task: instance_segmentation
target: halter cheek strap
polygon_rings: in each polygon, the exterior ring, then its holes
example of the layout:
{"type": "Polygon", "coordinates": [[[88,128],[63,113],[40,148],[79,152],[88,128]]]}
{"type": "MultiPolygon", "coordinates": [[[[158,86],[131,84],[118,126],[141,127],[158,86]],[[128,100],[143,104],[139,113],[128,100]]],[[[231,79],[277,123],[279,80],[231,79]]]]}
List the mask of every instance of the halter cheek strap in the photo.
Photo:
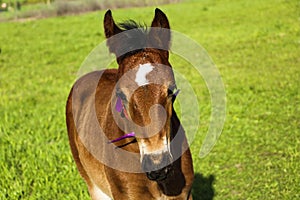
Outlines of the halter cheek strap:
{"type": "Polygon", "coordinates": [[[121,98],[119,97],[117,97],[116,107],[115,107],[117,112],[121,113],[122,118],[123,117],[126,117],[127,119],[129,118],[128,115],[127,111],[123,103],[121,98]]]}
{"type": "Polygon", "coordinates": [[[174,96],[176,98],[178,95],[180,91],[180,89],[179,89],[173,94],[173,98],[174,96]]]}
{"type": "Polygon", "coordinates": [[[123,109],[123,103],[121,98],[119,97],[117,97],[117,100],[115,108],[117,112],[121,112],[123,109]]]}

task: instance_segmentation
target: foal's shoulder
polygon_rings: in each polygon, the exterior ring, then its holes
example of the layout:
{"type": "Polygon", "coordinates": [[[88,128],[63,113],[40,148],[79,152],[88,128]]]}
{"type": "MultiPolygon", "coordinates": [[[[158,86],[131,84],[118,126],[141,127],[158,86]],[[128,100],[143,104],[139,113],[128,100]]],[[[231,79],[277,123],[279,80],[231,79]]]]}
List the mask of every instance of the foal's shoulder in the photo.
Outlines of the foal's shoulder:
{"type": "Polygon", "coordinates": [[[97,89],[101,89],[99,87],[108,89],[108,88],[112,90],[116,82],[117,74],[117,69],[105,69],[107,70],[95,71],[91,72],[84,75],[77,80],[74,84],[70,93],[70,97],[69,98],[73,95],[77,96],[77,97],[82,100],[79,102],[83,102],[83,99],[86,99],[87,97],[91,97],[97,89]]]}

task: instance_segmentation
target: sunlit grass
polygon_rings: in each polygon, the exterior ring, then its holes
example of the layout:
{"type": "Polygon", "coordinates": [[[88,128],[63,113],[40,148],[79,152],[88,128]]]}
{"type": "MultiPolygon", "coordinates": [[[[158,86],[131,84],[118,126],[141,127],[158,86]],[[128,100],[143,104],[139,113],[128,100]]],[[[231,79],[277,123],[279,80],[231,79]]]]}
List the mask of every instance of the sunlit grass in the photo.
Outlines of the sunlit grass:
{"type": "MultiPolygon", "coordinates": [[[[195,40],[205,48],[220,70],[227,93],[227,108],[226,122],[222,134],[215,147],[206,158],[200,159],[198,154],[208,127],[210,111],[209,94],[203,81],[184,68],[184,62],[178,62],[173,56],[171,62],[174,68],[184,72],[192,81],[200,100],[200,110],[201,114],[200,129],[191,146],[193,154],[196,178],[193,190],[194,199],[269,199],[299,199],[300,141],[299,105],[300,101],[299,85],[300,75],[300,49],[299,5],[297,1],[227,1],[192,1],[188,3],[161,6],[162,10],[168,15],[172,28],[187,35],[195,40]]],[[[91,50],[104,39],[102,20],[105,11],[101,11],[78,16],[61,17],[25,22],[12,22],[0,23],[0,157],[0,199],[88,199],[87,189],[77,171],[69,150],[64,113],[66,98],[81,63],[91,50]]],[[[153,17],[154,7],[112,10],[116,21],[132,18],[149,24],[153,17]]]]}

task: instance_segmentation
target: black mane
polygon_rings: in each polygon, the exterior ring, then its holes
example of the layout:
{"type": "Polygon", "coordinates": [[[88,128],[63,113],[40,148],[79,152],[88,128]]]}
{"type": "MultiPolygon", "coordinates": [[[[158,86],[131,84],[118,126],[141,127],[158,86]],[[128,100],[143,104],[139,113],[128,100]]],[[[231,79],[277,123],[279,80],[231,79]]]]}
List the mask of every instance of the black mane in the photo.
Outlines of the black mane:
{"type": "Polygon", "coordinates": [[[147,30],[147,27],[146,26],[136,22],[136,21],[129,19],[131,20],[127,20],[121,23],[118,23],[118,26],[123,30],[139,29],[140,29],[140,31],[146,34],[147,30]]]}
{"type": "Polygon", "coordinates": [[[118,25],[123,32],[121,33],[122,35],[122,39],[121,44],[119,47],[122,53],[117,57],[123,57],[123,58],[129,55],[131,55],[144,50],[147,46],[148,30],[146,26],[136,22],[137,21],[132,20],[128,20],[123,22],[118,24],[118,25]]]}

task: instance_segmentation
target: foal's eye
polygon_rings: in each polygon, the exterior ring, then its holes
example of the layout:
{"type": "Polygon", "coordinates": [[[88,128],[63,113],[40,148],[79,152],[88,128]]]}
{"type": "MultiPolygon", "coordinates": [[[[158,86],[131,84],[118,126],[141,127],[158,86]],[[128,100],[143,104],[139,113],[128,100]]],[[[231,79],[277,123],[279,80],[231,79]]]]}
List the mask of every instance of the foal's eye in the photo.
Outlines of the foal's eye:
{"type": "Polygon", "coordinates": [[[117,91],[116,95],[118,96],[116,97],[120,97],[123,101],[126,101],[126,97],[125,94],[121,91],[117,91]]]}
{"type": "Polygon", "coordinates": [[[171,97],[173,95],[173,91],[170,89],[168,89],[168,97],[171,97]]]}

